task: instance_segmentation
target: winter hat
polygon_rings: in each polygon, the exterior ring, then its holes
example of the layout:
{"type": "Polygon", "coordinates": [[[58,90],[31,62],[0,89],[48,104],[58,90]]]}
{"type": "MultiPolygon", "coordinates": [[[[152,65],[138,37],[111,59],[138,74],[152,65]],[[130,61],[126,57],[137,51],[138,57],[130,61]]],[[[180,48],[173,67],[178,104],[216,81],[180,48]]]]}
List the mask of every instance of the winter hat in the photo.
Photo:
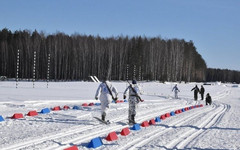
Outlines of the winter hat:
{"type": "Polygon", "coordinates": [[[132,80],[132,84],[137,84],[136,80],[132,80]]]}
{"type": "Polygon", "coordinates": [[[108,77],[107,76],[103,76],[102,80],[103,78],[103,81],[107,81],[108,79],[108,77]]]}

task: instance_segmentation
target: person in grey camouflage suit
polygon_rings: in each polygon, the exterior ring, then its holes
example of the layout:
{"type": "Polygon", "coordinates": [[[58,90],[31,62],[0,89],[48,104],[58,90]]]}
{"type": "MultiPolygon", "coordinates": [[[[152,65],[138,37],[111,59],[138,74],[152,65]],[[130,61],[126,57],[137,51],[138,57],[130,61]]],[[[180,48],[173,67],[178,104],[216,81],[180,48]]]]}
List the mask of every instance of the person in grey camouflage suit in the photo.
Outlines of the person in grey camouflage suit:
{"type": "Polygon", "coordinates": [[[126,95],[129,90],[128,96],[129,96],[128,100],[129,104],[128,116],[129,124],[136,124],[135,119],[137,106],[139,102],[139,99],[137,97],[138,94],[139,96],[140,92],[139,88],[136,82],[136,80],[132,80],[132,86],[135,90],[137,93],[137,94],[134,92],[130,85],[128,86],[124,92],[124,94],[123,98],[126,99],[126,95]]]}

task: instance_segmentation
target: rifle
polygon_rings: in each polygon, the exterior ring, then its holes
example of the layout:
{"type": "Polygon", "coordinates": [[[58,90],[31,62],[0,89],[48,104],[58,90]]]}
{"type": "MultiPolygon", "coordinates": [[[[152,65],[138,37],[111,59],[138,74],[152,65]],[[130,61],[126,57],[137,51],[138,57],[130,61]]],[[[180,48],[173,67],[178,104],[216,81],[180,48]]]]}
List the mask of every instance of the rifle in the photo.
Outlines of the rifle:
{"type": "Polygon", "coordinates": [[[139,103],[139,101],[143,102],[144,100],[141,99],[141,98],[136,91],[132,86],[132,84],[130,84],[128,80],[127,81],[129,84],[132,90],[136,95],[136,97],[138,101],[139,103]]]}
{"type": "Polygon", "coordinates": [[[105,83],[107,88],[109,92],[112,97],[112,98],[116,104],[117,96],[115,99],[114,97],[111,90],[110,89],[105,81],[103,82],[105,83]]]}

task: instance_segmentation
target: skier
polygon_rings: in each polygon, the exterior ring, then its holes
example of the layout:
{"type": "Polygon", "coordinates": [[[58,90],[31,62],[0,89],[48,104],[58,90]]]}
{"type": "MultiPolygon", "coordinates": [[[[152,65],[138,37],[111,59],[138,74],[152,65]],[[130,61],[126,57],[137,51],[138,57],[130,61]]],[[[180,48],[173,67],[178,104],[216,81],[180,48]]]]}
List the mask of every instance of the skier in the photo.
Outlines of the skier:
{"type": "Polygon", "coordinates": [[[175,95],[175,99],[178,99],[178,92],[180,92],[180,91],[177,86],[177,84],[173,87],[172,91],[174,91],[175,95]]]}
{"type": "Polygon", "coordinates": [[[209,105],[207,104],[211,105],[212,104],[212,100],[210,95],[208,94],[210,93],[207,93],[206,98],[206,105],[209,105]]]}
{"type": "Polygon", "coordinates": [[[198,95],[199,89],[197,85],[190,91],[193,91],[194,89],[194,100],[197,101],[198,99],[198,95]]]}
{"type": "Polygon", "coordinates": [[[204,94],[205,90],[202,84],[201,86],[200,92],[201,96],[201,100],[205,99],[204,98],[204,94]]]}
{"type": "Polygon", "coordinates": [[[126,98],[127,91],[129,91],[129,95],[128,93],[129,99],[128,97],[129,105],[128,116],[129,124],[136,124],[135,119],[137,106],[140,100],[142,103],[143,99],[142,101],[140,97],[139,98],[140,90],[137,84],[136,80],[132,80],[132,84],[129,85],[124,92],[124,94],[123,99],[127,99],[126,98]]]}
{"type": "Polygon", "coordinates": [[[105,121],[107,111],[109,108],[109,106],[113,99],[115,102],[118,98],[117,97],[118,93],[116,88],[107,80],[107,78],[103,79],[103,81],[99,86],[97,90],[95,95],[95,99],[98,100],[98,96],[101,102],[101,116],[102,121],[106,122],[105,121]],[[115,94],[115,99],[112,93],[113,91],[115,94]],[[100,93],[100,98],[99,96],[100,93]]]}

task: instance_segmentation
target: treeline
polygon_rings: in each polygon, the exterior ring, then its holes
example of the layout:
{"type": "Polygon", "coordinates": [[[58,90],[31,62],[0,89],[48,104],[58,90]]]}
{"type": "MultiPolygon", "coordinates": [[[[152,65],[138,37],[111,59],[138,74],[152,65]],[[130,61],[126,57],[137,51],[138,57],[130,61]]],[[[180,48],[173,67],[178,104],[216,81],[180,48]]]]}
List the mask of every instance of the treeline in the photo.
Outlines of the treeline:
{"type": "Polygon", "coordinates": [[[10,32],[7,28],[0,30],[0,76],[6,76],[9,78],[16,78],[17,58],[17,51],[20,50],[19,77],[29,79],[33,78],[33,62],[34,50],[36,53],[36,79],[46,79],[47,75],[48,55],[50,54],[51,58],[50,63],[50,79],[55,80],[88,80],[90,75],[94,75],[101,79],[105,76],[107,76],[112,80],[123,80],[135,78],[139,80],[180,81],[184,81],[188,82],[193,81],[205,81],[207,68],[205,62],[201,56],[197,51],[192,41],[187,42],[181,39],[162,39],[161,37],[149,38],[140,36],[132,37],[124,36],[103,38],[98,36],[91,36],[76,34],[70,36],[63,33],[59,33],[48,35],[37,31],[31,32],[27,30],[10,32]]]}
{"type": "Polygon", "coordinates": [[[225,69],[218,69],[208,68],[207,71],[207,75],[206,80],[211,82],[212,81],[219,81],[223,82],[240,83],[240,71],[236,71],[225,69]]]}

